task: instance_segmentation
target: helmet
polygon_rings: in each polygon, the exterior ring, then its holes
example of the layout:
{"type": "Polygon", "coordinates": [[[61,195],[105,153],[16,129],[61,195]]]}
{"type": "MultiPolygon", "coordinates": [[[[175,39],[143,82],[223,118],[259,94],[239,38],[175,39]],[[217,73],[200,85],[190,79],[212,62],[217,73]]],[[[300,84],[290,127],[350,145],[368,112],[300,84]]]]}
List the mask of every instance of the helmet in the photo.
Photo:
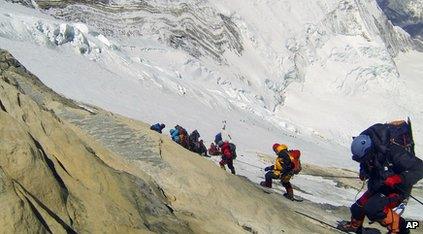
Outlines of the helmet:
{"type": "Polygon", "coordinates": [[[161,125],[160,123],[160,126],[162,129],[165,128],[166,125],[162,123],[161,125]]]}
{"type": "Polygon", "coordinates": [[[371,138],[367,135],[362,134],[354,138],[353,137],[353,141],[351,145],[351,149],[352,155],[353,153],[352,159],[356,161],[360,161],[369,153],[373,146],[371,138]]]}
{"type": "Polygon", "coordinates": [[[218,146],[221,147],[222,147],[224,143],[221,139],[218,143],[218,146]]]}
{"type": "Polygon", "coordinates": [[[273,144],[272,148],[276,153],[276,148],[281,144],[276,143],[274,144],[273,144]]]}
{"type": "Polygon", "coordinates": [[[287,150],[288,149],[287,145],[283,144],[277,144],[277,143],[273,145],[273,149],[275,153],[278,153],[284,150],[287,150]]]}

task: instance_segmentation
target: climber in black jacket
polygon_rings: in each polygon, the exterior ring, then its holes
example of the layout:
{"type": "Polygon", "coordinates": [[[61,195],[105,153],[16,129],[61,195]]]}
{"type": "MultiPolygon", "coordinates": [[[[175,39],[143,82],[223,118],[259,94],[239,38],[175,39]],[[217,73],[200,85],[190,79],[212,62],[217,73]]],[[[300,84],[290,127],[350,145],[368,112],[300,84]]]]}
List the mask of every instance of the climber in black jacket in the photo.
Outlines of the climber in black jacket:
{"type": "Polygon", "coordinates": [[[413,186],[423,177],[423,161],[409,152],[404,146],[393,141],[392,125],[386,124],[375,124],[363,132],[352,141],[351,149],[354,160],[360,163],[360,179],[364,180],[368,179],[368,190],[350,208],[352,216],[351,221],[340,224],[339,228],[345,231],[352,232],[361,232],[364,219],[366,215],[370,220],[375,221],[388,228],[389,233],[408,233],[405,221],[398,213],[392,210],[409,197],[413,186]]]}

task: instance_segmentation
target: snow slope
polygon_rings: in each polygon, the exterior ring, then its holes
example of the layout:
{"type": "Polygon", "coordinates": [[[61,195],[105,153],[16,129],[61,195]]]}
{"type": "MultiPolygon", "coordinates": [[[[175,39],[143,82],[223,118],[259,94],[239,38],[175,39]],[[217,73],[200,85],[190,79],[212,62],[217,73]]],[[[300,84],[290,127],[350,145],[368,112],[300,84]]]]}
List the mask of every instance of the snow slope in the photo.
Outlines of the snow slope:
{"type": "MultiPolygon", "coordinates": [[[[271,154],[271,145],[275,142],[285,142],[290,146],[302,149],[304,162],[327,166],[356,169],[357,165],[350,160],[348,145],[351,137],[373,123],[411,116],[413,120],[418,154],[422,153],[423,134],[418,126],[423,126],[421,89],[422,53],[409,51],[419,46],[405,32],[389,23],[374,1],[318,1],[272,1],[218,0],[209,1],[151,1],[146,5],[138,5],[131,1],[117,1],[108,5],[94,5],[74,4],[42,11],[0,1],[0,47],[8,50],[48,86],[70,98],[98,106],[126,116],[150,122],[164,122],[169,126],[179,124],[191,130],[197,129],[205,140],[212,139],[225,120],[241,155],[236,166],[239,172],[255,182],[259,181],[264,172],[243,162],[262,167],[267,165],[257,154],[263,152],[271,154]]],[[[354,199],[355,191],[335,188],[331,180],[299,176],[293,182],[312,195],[301,194],[310,200],[335,205],[349,205],[354,199]]],[[[412,217],[422,217],[413,207],[412,217]]]]}

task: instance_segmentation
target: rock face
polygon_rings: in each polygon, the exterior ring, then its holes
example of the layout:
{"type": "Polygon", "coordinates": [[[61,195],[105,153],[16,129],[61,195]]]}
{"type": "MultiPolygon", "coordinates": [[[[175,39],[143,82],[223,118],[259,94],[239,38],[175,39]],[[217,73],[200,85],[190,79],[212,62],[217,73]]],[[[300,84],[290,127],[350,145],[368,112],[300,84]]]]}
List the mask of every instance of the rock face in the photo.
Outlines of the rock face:
{"type": "Polygon", "coordinates": [[[423,40],[423,0],[377,0],[378,4],[395,26],[397,25],[403,28],[412,36],[421,40],[423,40]]]}
{"type": "Polygon", "coordinates": [[[0,199],[1,208],[0,223],[3,233],[134,233],[138,232],[177,233],[205,232],[224,233],[278,233],[282,232],[326,233],[331,230],[294,212],[302,212],[330,222],[335,222],[337,216],[346,215],[347,209],[325,211],[315,204],[304,202],[301,206],[283,200],[280,195],[264,191],[244,178],[232,175],[222,170],[211,162],[187,151],[161,135],[149,130],[147,125],[69,100],[55,93],[44,85],[8,53],[1,50],[0,55],[0,199]]]}
{"type": "Polygon", "coordinates": [[[42,93],[52,92],[44,87],[15,60],[8,53],[1,51],[0,110],[0,201],[2,209],[0,220],[3,233],[74,233],[78,233],[155,232],[192,232],[186,223],[178,219],[166,205],[166,200],[162,193],[147,175],[140,173],[136,176],[114,169],[103,162],[102,157],[109,157],[112,153],[104,151],[100,153],[92,148],[92,143],[88,140],[83,140],[65,123],[43,105],[56,102],[67,103],[76,108],[72,102],[57,95],[43,96],[42,93]],[[38,97],[35,101],[22,90],[31,90],[31,85],[40,87],[39,92],[32,97],[38,97]],[[16,82],[20,79],[27,79],[26,88],[16,82]]]}

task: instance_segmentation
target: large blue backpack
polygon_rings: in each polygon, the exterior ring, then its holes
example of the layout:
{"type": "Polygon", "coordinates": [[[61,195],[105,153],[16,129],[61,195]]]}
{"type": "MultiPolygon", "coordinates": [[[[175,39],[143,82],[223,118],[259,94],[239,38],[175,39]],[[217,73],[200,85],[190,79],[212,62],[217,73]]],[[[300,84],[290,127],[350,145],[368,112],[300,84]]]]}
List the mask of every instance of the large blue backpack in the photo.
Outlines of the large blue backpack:
{"type": "Polygon", "coordinates": [[[223,134],[219,133],[215,136],[215,140],[214,141],[217,146],[219,142],[222,141],[222,135],[223,134]]]}

